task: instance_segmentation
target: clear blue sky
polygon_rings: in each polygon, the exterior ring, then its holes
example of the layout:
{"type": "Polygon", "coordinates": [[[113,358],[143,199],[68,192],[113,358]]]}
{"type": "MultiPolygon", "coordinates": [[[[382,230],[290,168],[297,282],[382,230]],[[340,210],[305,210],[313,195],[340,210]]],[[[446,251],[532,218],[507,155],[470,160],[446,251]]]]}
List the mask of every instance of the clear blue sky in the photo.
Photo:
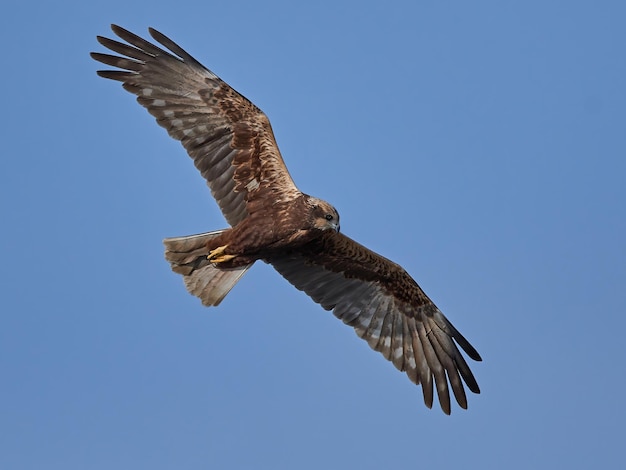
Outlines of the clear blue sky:
{"type": "Polygon", "coordinates": [[[0,269],[0,469],[99,469],[542,468],[616,468],[623,460],[626,374],[623,332],[626,327],[626,3],[622,2],[542,1],[362,2],[173,2],[36,2],[6,7],[0,20],[3,49],[0,187],[2,265],[0,269]],[[162,238],[226,227],[220,212],[186,154],[118,84],[98,78],[89,51],[103,51],[94,36],[109,35],[112,21],[145,36],[148,25],[160,29],[268,113],[287,164],[300,189],[334,203],[342,217],[342,232],[403,265],[485,358],[472,367],[484,393],[470,396],[468,412],[455,407],[451,416],[423,407],[421,392],[348,328],[265,265],[256,265],[217,309],[203,308],[163,260],[162,238]]]}

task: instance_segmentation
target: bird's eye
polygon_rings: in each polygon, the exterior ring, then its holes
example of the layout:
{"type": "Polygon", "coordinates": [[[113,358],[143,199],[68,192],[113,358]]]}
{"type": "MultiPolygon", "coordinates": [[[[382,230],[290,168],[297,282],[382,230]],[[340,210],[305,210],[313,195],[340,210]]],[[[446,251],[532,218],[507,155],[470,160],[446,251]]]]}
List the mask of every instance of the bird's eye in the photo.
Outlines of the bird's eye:
{"type": "Polygon", "coordinates": [[[329,221],[333,219],[333,216],[330,214],[326,214],[325,217],[325,219],[329,221]]]}

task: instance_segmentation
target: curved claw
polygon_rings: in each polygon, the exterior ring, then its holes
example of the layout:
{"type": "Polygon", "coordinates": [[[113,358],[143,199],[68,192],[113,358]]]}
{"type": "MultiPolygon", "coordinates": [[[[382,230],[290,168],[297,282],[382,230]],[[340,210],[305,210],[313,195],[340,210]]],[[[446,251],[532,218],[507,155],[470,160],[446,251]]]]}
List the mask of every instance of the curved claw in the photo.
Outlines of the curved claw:
{"type": "Polygon", "coordinates": [[[237,255],[225,254],[224,253],[228,245],[224,245],[210,251],[207,257],[208,260],[215,264],[219,263],[223,263],[232,260],[237,255]]]}

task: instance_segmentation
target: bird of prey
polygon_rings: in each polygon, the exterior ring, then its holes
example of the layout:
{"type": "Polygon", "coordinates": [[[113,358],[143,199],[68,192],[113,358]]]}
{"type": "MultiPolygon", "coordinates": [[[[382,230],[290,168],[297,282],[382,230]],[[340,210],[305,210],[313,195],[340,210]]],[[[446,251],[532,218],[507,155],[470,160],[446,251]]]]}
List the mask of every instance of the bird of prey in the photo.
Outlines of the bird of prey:
{"type": "Polygon", "coordinates": [[[416,384],[421,384],[425,405],[432,408],[435,387],[442,410],[448,415],[451,410],[449,387],[461,408],[468,408],[463,381],[473,393],[479,393],[479,387],[458,346],[472,359],[480,362],[481,356],[457,330],[402,267],[365,247],[340,232],[338,211],[329,203],[301,192],[291,178],[277,146],[269,120],[263,112],[166,36],[150,27],[149,32],[160,47],[116,25],[112,25],[113,32],[126,43],[98,36],[98,41],[116,55],[92,52],[93,59],[119,70],[97,71],[101,77],[119,81],[174,139],[179,140],[206,181],[230,228],[195,235],[164,239],[165,256],[174,271],[182,275],[187,289],[207,306],[217,306],[257,259],[268,263],[293,285],[355,330],[358,335],[416,384]]]}

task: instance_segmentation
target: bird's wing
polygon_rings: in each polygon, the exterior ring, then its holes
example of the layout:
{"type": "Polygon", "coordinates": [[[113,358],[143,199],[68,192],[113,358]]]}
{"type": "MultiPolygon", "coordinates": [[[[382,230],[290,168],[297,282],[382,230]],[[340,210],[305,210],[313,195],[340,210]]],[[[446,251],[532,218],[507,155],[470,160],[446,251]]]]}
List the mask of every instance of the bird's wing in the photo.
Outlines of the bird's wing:
{"type": "Polygon", "coordinates": [[[442,411],[450,413],[449,385],[460,407],[467,408],[467,401],[462,380],[472,392],[479,393],[479,387],[471,371],[459,350],[457,344],[474,360],[481,360],[480,355],[454,327],[403,268],[339,233],[329,231],[316,241],[300,249],[267,260],[284,277],[297,288],[303,291],[326,310],[330,310],[345,323],[353,327],[358,335],[399,369],[406,372],[411,381],[422,386],[425,405],[432,407],[434,381],[442,411]]]}
{"type": "Polygon", "coordinates": [[[113,32],[129,44],[99,36],[97,41],[120,56],[100,53],[90,54],[95,60],[122,70],[97,71],[100,76],[122,82],[124,89],[136,95],[139,103],[147,109],[168,132],[170,136],[180,141],[207,182],[227,221],[234,226],[252,212],[266,208],[268,203],[293,200],[301,194],[289,174],[278,149],[269,120],[262,111],[164,35],[150,27],[150,35],[169,52],[118,26],[112,25],[113,32]]]}

